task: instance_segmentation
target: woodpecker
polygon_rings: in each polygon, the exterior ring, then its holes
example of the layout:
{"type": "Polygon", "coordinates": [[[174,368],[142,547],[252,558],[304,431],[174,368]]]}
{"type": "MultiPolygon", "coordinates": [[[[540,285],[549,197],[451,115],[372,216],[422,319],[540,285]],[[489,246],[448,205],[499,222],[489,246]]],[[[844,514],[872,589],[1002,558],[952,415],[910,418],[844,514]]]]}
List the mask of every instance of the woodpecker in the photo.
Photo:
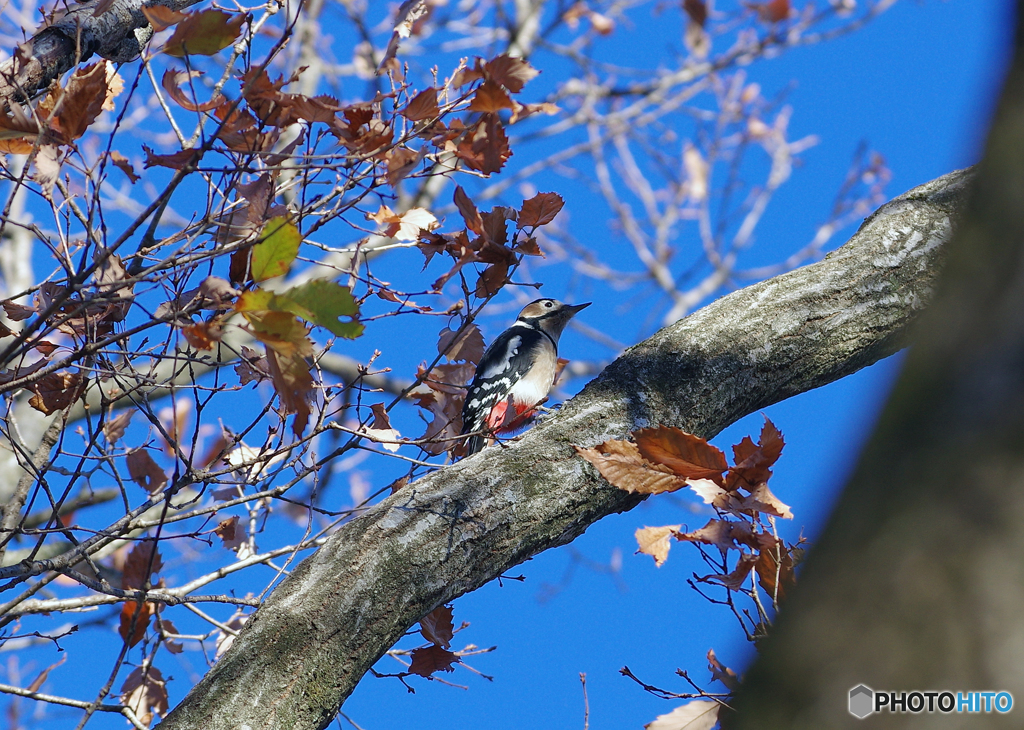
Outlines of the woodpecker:
{"type": "Polygon", "coordinates": [[[479,364],[473,381],[468,390],[463,409],[463,434],[476,434],[469,438],[466,450],[468,456],[480,451],[488,441],[487,435],[478,432],[504,433],[520,429],[534,414],[537,406],[545,400],[554,382],[558,357],[557,346],[562,331],[573,316],[591,303],[568,305],[553,299],[539,299],[525,306],[512,325],[494,340],[486,350],[479,364]]]}

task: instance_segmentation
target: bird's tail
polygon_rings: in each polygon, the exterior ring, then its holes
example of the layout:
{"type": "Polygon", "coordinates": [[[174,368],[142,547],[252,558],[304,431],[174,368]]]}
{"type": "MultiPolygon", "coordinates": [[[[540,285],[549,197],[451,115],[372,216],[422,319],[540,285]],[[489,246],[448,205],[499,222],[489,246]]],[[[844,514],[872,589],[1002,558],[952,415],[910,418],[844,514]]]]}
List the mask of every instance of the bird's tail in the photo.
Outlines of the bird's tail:
{"type": "Polygon", "coordinates": [[[473,435],[468,440],[466,450],[466,456],[469,456],[478,452],[483,449],[486,444],[486,437],[482,435],[473,435]]]}

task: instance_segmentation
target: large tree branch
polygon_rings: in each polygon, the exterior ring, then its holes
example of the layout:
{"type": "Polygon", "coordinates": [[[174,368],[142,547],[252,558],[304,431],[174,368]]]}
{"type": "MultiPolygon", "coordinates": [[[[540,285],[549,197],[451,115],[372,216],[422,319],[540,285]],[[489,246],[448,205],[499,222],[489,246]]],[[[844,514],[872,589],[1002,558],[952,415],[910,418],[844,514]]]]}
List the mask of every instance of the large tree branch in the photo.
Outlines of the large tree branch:
{"type": "Polygon", "coordinates": [[[708,438],[742,416],[793,395],[831,382],[897,351],[906,344],[906,328],[929,298],[943,243],[951,236],[951,222],[965,197],[970,174],[958,171],[923,186],[882,207],[845,246],[818,263],[732,293],[626,352],[555,415],[506,448],[492,448],[411,484],[348,524],[278,586],[223,657],[162,724],[163,728],[314,728],[326,726],[365,671],[419,618],[439,605],[476,588],[538,552],[571,541],[601,517],[635,507],[639,498],[608,486],[569,446],[591,445],[653,423],[675,425],[708,438]]]}
{"type": "MultiPolygon", "coordinates": [[[[102,14],[93,15],[101,0],[88,0],[53,20],[20,46],[17,54],[0,65],[0,98],[5,104],[30,98],[47,87],[54,79],[95,54],[114,62],[123,63],[135,60],[154,33],[142,10],[143,0],[113,0],[102,14]]],[[[161,0],[157,3],[179,11],[196,4],[200,0],[161,0]]]]}

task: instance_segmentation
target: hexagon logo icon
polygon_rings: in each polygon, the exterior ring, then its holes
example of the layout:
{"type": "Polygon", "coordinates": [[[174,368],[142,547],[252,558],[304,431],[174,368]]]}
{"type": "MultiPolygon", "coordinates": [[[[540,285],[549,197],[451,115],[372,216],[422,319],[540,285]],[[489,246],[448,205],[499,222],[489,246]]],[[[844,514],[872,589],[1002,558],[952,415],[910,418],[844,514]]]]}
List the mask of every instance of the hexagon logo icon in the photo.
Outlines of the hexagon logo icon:
{"type": "Polygon", "coordinates": [[[849,695],[849,713],[862,720],[873,712],[873,690],[864,685],[859,685],[850,690],[849,695]]]}

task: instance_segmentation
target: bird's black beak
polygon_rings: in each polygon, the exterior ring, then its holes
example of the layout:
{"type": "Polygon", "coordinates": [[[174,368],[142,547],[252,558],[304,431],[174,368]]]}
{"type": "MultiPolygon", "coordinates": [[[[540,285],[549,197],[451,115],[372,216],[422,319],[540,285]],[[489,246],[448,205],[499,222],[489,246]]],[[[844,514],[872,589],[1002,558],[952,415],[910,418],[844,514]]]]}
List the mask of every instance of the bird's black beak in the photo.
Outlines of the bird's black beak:
{"type": "Polygon", "coordinates": [[[584,303],[577,305],[571,305],[567,307],[571,311],[572,315],[574,315],[589,306],[590,306],[591,302],[586,302],[588,303],[584,303]]]}

